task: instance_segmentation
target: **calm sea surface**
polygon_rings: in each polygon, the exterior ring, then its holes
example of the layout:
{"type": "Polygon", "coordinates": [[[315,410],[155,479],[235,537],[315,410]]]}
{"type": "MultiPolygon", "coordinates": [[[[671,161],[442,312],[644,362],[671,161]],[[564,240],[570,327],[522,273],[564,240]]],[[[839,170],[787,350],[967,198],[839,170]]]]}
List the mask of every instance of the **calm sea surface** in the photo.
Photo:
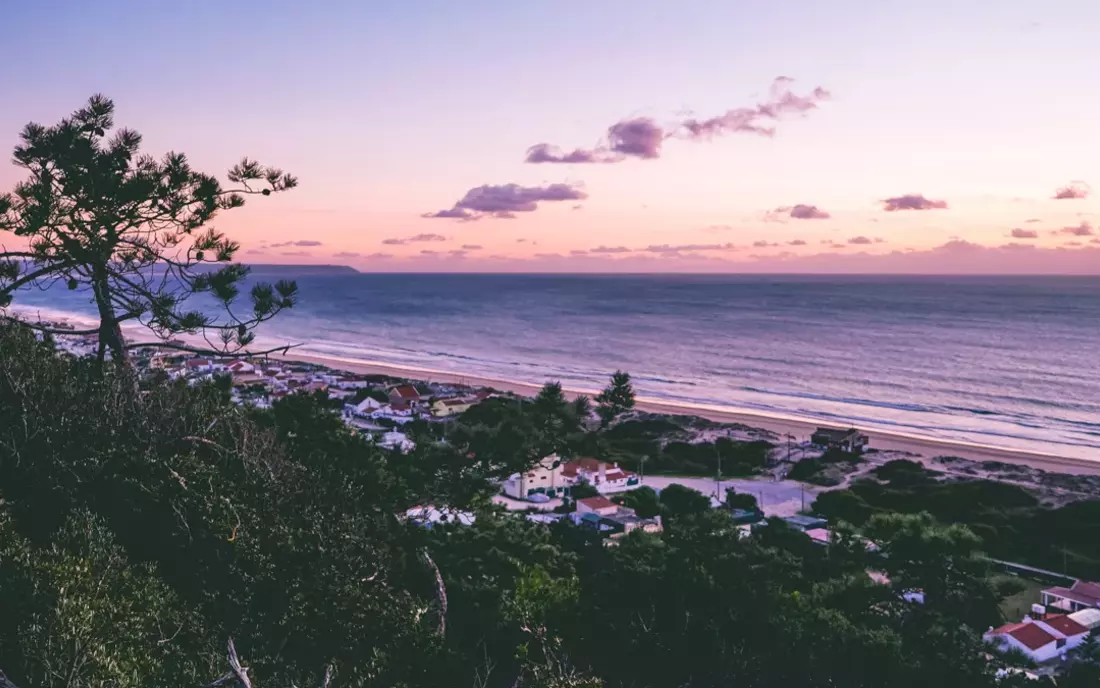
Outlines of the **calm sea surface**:
{"type": "MultiPolygon", "coordinates": [[[[782,415],[932,437],[1100,460],[1100,278],[929,278],[767,276],[360,275],[300,276],[301,305],[263,327],[262,340],[304,342],[303,352],[533,383],[555,378],[570,388],[597,390],[615,368],[631,371],[640,395],[669,402],[782,415]]],[[[16,303],[69,312],[95,313],[80,294],[51,292],[21,294],[16,303]]]]}

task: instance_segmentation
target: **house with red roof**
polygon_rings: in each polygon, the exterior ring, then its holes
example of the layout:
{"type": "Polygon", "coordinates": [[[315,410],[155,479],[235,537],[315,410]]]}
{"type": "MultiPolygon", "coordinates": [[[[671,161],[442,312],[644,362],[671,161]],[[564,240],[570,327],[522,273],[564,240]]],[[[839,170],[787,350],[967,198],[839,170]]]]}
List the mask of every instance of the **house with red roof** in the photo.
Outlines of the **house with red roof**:
{"type": "Polygon", "coordinates": [[[419,393],[415,387],[411,385],[398,385],[389,389],[387,393],[391,404],[407,404],[414,406],[418,404],[421,398],[419,393]]]}
{"type": "Polygon", "coordinates": [[[1093,608],[1100,608],[1100,583],[1077,580],[1070,588],[1060,587],[1052,587],[1041,591],[1042,605],[1052,607],[1068,612],[1075,612],[1082,609],[1093,608]]]}
{"type": "Polygon", "coordinates": [[[618,513],[619,507],[605,497],[601,496],[596,496],[577,500],[577,508],[576,513],[583,515],[587,513],[594,514],[601,516],[610,516],[618,513]]]}
{"type": "Polygon", "coordinates": [[[639,480],[635,473],[619,467],[617,463],[608,464],[593,458],[578,458],[563,465],[563,477],[571,483],[586,482],[601,492],[621,490],[638,484],[639,480]]]}
{"type": "Polygon", "coordinates": [[[1027,616],[1019,623],[1006,624],[997,628],[992,628],[983,635],[983,640],[999,645],[1003,649],[1017,649],[1035,662],[1039,663],[1055,659],[1069,650],[1085,642],[1089,634],[1089,629],[1065,615],[1059,614],[1034,618],[1027,616]]]}

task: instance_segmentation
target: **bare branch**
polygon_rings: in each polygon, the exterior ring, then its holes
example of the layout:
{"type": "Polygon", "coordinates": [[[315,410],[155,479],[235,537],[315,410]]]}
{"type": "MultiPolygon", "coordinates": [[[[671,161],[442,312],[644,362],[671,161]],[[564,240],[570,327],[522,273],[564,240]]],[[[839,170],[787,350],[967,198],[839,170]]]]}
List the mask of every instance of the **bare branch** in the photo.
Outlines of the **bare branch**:
{"type": "Polygon", "coordinates": [[[228,358],[253,358],[267,356],[273,353],[279,353],[284,354],[291,349],[302,345],[300,344],[290,344],[257,352],[247,351],[231,352],[214,349],[205,349],[166,342],[138,342],[126,344],[124,348],[128,349],[145,348],[164,348],[206,355],[215,355],[228,358]]]}
{"type": "Polygon", "coordinates": [[[248,668],[241,665],[238,657],[232,637],[230,637],[227,644],[228,652],[228,659],[230,666],[238,681],[246,688],[252,688],[251,682],[248,676],[248,668]]]}
{"type": "Polygon", "coordinates": [[[17,688],[19,687],[8,679],[2,670],[0,670],[0,688],[17,688]]]}
{"type": "Polygon", "coordinates": [[[438,618],[437,633],[441,638],[445,635],[446,629],[446,616],[448,608],[448,600],[445,585],[440,570],[426,549],[421,549],[421,557],[434,575],[438,618]]]}
{"type": "Polygon", "coordinates": [[[331,682],[332,676],[332,665],[326,665],[323,680],[320,688],[329,688],[331,682]]]}
{"type": "Polygon", "coordinates": [[[1,319],[35,330],[58,335],[79,335],[98,334],[100,330],[99,328],[80,330],[59,329],[37,324],[31,323],[16,317],[4,315],[0,315],[1,319]]]}

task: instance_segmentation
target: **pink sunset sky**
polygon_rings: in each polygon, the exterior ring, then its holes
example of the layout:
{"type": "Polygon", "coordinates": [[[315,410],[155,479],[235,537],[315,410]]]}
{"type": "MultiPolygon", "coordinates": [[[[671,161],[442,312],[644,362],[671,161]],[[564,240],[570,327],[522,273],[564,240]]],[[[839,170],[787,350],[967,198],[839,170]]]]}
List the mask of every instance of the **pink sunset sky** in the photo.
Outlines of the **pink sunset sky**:
{"type": "MultiPolygon", "coordinates": [[[[992,273],[1100,274],[1100,175],[1100,72],[1093,67],[1100,3],[1061,0],[964,3],[953,1],[625,2],[288,2],[66,2],[43,0],[10,7],[0,33],[0,57],[8,68],[0,84],[0,145],[10,150],[25,122],[54,123],[99,91],[116,100],[118,123],[141,131],[147,152],[183,151],[200,170],[222,173],[244,154],[296,174],[301,187],[220,216],[214,224],[244,244],[243,261],[258,263],[346,264],[369,271],[992,273]]],[[[14,166],[0,166],[0,190],[21,179],[14,166]]]]}

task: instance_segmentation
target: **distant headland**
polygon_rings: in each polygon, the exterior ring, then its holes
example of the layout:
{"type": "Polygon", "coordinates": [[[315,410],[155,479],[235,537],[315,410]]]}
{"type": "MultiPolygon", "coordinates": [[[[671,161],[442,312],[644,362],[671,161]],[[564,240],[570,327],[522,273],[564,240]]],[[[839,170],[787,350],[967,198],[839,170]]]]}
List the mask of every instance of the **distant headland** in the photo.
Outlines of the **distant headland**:
{"type": "Polygon", "coordinates": [[[358,270],[350,266],[342,265],[302,265],[248,264],[253,276],[267,274],[307,276],[323,276],[330,275],[334,276],[360,274],[358,270]]]}

